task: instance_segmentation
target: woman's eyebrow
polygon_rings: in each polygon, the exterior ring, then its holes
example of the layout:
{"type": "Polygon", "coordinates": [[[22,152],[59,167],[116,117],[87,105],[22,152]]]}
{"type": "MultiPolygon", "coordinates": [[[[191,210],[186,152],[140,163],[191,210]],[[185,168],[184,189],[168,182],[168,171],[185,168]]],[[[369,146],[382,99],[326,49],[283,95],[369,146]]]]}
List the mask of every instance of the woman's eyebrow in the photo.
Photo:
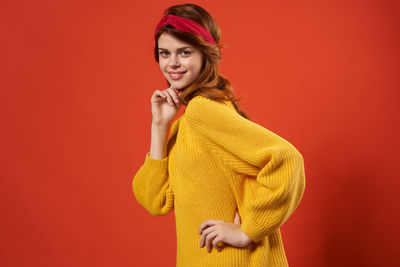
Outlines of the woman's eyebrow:
{"type": "MultiPolygon", "coordinates": [[[[177,49],[178,51],[181,50],[188,48],[193,48],[189,46],[185,46],[187,47],[182,47],[177,49]]],[[[168,51],[168,49],[163,48],[159,47],[159,50],[164,50],[168,51]]]]}

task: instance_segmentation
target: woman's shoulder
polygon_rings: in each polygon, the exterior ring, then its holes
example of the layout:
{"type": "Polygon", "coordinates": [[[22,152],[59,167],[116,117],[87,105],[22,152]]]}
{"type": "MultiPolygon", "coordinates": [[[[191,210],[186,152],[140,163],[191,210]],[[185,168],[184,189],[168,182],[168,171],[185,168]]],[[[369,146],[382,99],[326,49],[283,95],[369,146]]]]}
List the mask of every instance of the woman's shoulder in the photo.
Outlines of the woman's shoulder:
{"type": "Polygon", "coordinates": [[[231,101],[219,101],[211,99],[202,95],[197,95],[190,100],[186,108],[186,113],[189,113],[186,115],[195,115],[199,113],[203,115],[219,113],[228,110],[235,110],[233,105],[231,101]]]}
{"type": "Polygon", "coordinates": [[[202,127],[206,129],[209,128],[215,128],[217,124],[221,127],[234,121],[241,120],[237,117],[241,117],[234,107],[230,101],[226,101],[220,102],[206,97],[201,95],[198,95],[190,100],[186,108],[185,113],[186,120],[189,125],[202,127]]]}

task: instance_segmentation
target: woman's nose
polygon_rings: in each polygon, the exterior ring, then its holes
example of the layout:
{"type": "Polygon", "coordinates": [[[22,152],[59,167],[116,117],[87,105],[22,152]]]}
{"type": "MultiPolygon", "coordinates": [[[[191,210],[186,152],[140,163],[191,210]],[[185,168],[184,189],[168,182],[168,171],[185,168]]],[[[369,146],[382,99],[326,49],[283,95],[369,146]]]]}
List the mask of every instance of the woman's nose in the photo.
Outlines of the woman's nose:
{"type": "Polygon", "coordinates": [[[169,65],[172,66],[179,66],[180,64],[179,60],[177,55],[172,55],[170,58],[169,65]]]}

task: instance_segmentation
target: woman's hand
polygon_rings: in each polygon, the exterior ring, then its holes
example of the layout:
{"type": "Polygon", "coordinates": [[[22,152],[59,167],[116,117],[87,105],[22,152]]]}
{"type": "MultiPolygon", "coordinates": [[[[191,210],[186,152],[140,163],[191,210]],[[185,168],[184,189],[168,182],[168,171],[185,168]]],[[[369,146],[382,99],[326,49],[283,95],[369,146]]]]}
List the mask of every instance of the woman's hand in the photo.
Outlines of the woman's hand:
{"type": "Polygon", "coordinates": [[[151,98],[152,110],[153,121],[158,124],[169,125],[175,116],[179,109],[181,105],[179,97],[180,92],[175,88],[171,87],[162,91],[158,90],[155,90],[151,98]]]}
{"type": "Polygon", "coordinates": [[[234,223],[228,223],[221,220],[208,220],[203,223],[200,227],[199,232],[202,235],[200,243],[200,247],[203,247],[206,243],[207,251],[211,253],[212,247],[213,247],[219,251],[221,251],[225,243],[235,247],[239,247],[239,248],[248,246],[252,241],[240,228],[241,222],[240,216],[237,209],[235,213],[234,223]]]}

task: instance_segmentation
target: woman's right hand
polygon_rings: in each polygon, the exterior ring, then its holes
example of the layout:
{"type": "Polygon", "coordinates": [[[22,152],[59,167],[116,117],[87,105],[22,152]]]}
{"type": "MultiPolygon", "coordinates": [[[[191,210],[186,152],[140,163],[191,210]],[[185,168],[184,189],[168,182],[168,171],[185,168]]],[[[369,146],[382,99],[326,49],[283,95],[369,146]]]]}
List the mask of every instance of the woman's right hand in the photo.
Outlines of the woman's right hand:
{"type": "Polygon", "coordinates": [[[162,125],[169,125],[175,116],[181,106],[181,102],[179,98],[180,92],[176,89],[171,87],[162,91],[158,90],[155,90],[151,98],[152,110],[153,122],[162,125]]]}

